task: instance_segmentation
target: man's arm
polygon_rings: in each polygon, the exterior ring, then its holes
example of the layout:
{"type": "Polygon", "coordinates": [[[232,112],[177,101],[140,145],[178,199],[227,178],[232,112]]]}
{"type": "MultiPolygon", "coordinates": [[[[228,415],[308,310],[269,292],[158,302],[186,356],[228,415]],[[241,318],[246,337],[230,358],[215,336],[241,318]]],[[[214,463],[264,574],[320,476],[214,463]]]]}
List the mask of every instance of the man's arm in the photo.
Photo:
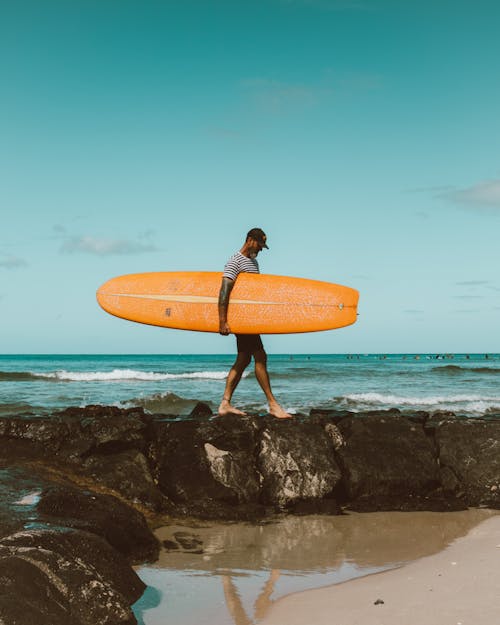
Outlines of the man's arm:
{"type": "Polygon", "coordinates": [[[227,316],[230,294],[234,285],[234,281],[227,277],[223,277],[218,300],[219,322],[219,334],[226,335],[232,333],[227,321],[227,316]]]}

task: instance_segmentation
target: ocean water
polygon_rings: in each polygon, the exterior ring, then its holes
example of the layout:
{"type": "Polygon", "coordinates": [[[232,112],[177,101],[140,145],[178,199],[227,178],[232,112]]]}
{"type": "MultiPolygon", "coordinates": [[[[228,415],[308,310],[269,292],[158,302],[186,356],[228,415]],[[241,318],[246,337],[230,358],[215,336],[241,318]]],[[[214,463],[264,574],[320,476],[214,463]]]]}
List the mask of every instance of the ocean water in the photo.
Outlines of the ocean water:
{"type": "MultiPolygon", "coordinates": [[[[500,354],[373,354],[295,355],[270,355],[268,363],[273,390],[278,400],[289,412],[308,414],[312,407],[360,412],[377,409],[398,408],[403,411],[424,410],[430,412],[445,410],[468,416],[500,416],[500,354]]],[[[205,401],[216,411],[223,392],[226,377],[235,355],[0,355],[0,415],[31,413],[42,415],[71,406],[85,406],[91,404],[113,405],[121,407],[143,406],[148,412],[187,415],[198,401],[205,401]]],[[[266,413],[266,402],[250,366],[232,398],[234,405],[252,412],[266,413]]]]}

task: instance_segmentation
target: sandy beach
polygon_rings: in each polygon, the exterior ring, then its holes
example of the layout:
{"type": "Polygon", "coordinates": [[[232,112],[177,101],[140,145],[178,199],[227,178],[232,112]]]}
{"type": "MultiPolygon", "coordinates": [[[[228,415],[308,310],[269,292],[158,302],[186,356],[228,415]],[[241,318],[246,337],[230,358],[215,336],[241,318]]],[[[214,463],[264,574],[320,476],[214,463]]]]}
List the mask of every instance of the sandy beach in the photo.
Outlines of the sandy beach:
{"type": "Polygon", "coordinates": [[[423,625],[495,625],[499,622],[500,606],[500,515],[496,515],[472,529],[466,536],[458,539],[441,552],[421,559],[399,568],[346,582],[331,587],[297,593],[281,599],[275,603],[260,624],[265,625],[423,625]]]}
{"type": "MultiPolygon", "coordinates": [[[[137,568],[141,577],[148,585],[148,589],[136,607],[135,612],[140,625],[162,625],[168,621],[182,625],[235,625],[291,623],[340,625],[349,624],[348,620],[333,620],[334,611],[329,602],[330,594],[338,589],[349,589],[353,579],[372,580],[384,578],[380,571],[394,570],[398,576],[405,570],[402,565],[440,552],[497,513],[486,509],[470,509],[465,511],[444,513],[428,512],[394,512],[352,513],[341,516],[287,516],[265,524],[196,522],[185,525],[172,525],[157,529],[156,537],[170,545],[180,536],[196,538],[196,542],[188,550],[164,548],[157,562],[137,568]],[[317,611],[317,592],[324,598],[325,607],[317,611]]],[[[375,598],[368,602],[368,608],[386,608],[385,604],[374,607],[373,602],[384,595],[375,592],[375,598]]],[[[354,598],[346,602],[346,614],[357,602],[355,589],[354,598]]],[[[372,621],[360,616],[362,625],[373,625],[372,621]]],[[[407,625],[403,619],[397,625],[407,625]]]]}

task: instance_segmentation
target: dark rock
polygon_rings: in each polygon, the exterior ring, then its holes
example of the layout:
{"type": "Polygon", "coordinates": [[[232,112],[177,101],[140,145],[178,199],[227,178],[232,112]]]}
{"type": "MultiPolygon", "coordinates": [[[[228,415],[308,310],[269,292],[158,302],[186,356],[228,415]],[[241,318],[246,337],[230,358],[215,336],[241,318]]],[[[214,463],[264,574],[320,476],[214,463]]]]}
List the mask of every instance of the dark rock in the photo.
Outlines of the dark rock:
{"type": "Polygon", "coordinates": [[[37,509],[44,519],[57,524],[94,533],[102,537],[131,562],[142,562],[156,559],[159,552],[159,544],[156,538],[149,528],[143,515],[115,497],[65,486],[53,486],[42,492],[37,509]]]}
{"type": "Polygon", "coordinates": [[[417,424],[421,425],[425,425],[430,416],[428,412],[424,411],[413,411],[415,412],[405,413],[405,417],[410,421],[417,424]]]}
{"type": "Polygon", "coordinates": [[[189,416],[192,418],[211,417],[213,414],[212,410],[208,404],[204,402],[198,402],[191,411],[189,416]]]}
{"type": "Polygon", "coordinates": [[[255,467],[255,461],[258,427],[254,419],[228,416],[206,421],[156,422],[154,426],[156,442],[150,448],[150,458],[154,467],[153,474],[162,492],[177,505],[178,511],[203,516],[207,518],[241,518],[241,506],[245,517],[248,513],[248,505],[258,505],[259,477],[255,467]]]}
{"type": "Polygon", "coordinates": [[[261,435],[258,463],[259,470],[262,476],[262,497],[265,502],[281,508],[288,507],[297,501],[319,499],[331,495],[341,478],[340,471],[334,460],[332,441],[320,426],[307,423],[281,422],[269,419],[261,435]]]}
{"type": "Polygon", "coordinates": [[[162,546],[168,551],[175,551],[179,550],[179,545],[177,542],[170,540],[165,540],[163,541],[162,542],[162,546]]]}
{"type": "Polygon", "coordinates": [[[7,444],[0,446],[6,462],[18,462],[20,458],[45,462],[49,465],[63,467],[68,478],[73,471],[75,480],[83,474],[91,478],[96,483],[113,490],[132,503],[139,503],[157,512],[166,512],[170,510],[169,502],[154,483],[148,461],[143,453],[147,447],[151,420],[142,409],[120,409],[116,407],[88,406],[84,408],[70,408],[51,417],[43,418],[32,417],[12,418],[0,418],[0,434],[7,444]]]}
{"type": "Polygon", "coordinates": [[[144,438],[150,418],[146,416],[142,409],[121,409],[111,406],[88,406],[84,408],[70,408],[49,417],[0,417],[0,437],[9,440],[9,445],[1,450],[8,457],[48,457],[51,461],[78,462],[92,453],[114,453],[132,448],[142,450],[145,446],[144,438]]]}
{"type": "Polygon", "coordinates": [[[446,411],[437,411],[431,414],[425,421],[424,426],[426,433],[434,437],[437,429],[444,423],[454,420],[461,420],[454,413],[446,411]]]}
{"type": "Polygon", "coordinates": [[[334,499],[324,498],[326,499],[316,499],[300,500],[292,504],[289,511],[296,515],[338,515],[342,514],[342,509],[338,502],[334,499]]]}
{"type": "Polygon", "coordinates": [[[157,512],[168,511],[170,507],[168,499],[163,495],[154,482],[147,459],[142,452],[133,449],[110,455],[104,455],[98,454],[87,457],[82,463],[82,471],[96,483],[111,489],[118,493],[132,503],[138,503],[157,512]]]}
{"type": "Polygon", "coordinates": [[[422,428],[396,413],[388,411],[367,416],[361,416],[342,420],[338,425],[346,444],[335,451],[343,476],[344,495],[350,506],[354,502],[357,510],[360,503],[368,509],[392,509],[395,500],[411,509],[417,499],[426,497],[440,486],[438,464],[433,450],[433,446],[426,436],[422,428]]]}
{"type": "Polygon", "coordinates": [[[55,585],[50,583],[47,572],[40,569],[37,565],[22,557],[15,555],[7,555],[0,558],[0,581],[1,585],[0,604],[0,623],[11,625],[34,623],[38,625],[68,625],[70,607],[66,597],[55,585]]]}
{"type": "Polygon", "coordinates": [[[56,415],[58,419],[78,424],[81,442],[75,441],[76,445],[65,445],[60,452],[63,457],[74,458],[86,457],[91,453],[112,454],[129,449],[136,449],[143,450],[145,446],[144,436],[150,419],[141,408],[121,409],[116,407],[99,405],[82,408],[70,408],[56,415]]]}
{"type": "Polygon", "coordinates": [[[500,508],[500,422],[478,419],[454,420],[442,422],[436,431],[436,438],[439,450],[439,455],[443,485],[447,490],[463,496],[467,504],[471,506],[485,505],[495,508],[500,508]]]}
{"type": "MultiPolygon", "coordinates": [[[[283,422],[270,417],[231,416],[209,419],[210,406],[199,401],[189,420],[173,420],[168,416],[149,416],[140,408],[126,409],[102,406],[69,409],[48,417],[24,416],[0,418],[0,493],[5,504],[0,506],[0,535],[14,531],[36,516],[32,508],[15,504],[14,493],[45,489],[55,481],[78,484],[82,479],[113,492],[131,504],[155,512],[215,519],[256,520],[278,508],[301,513],[302,509],[335,510],[334,500],[358,510],[393,509],[454,509],[469,505],[498,505],[500,482],[496,448],[498,420],[465,419],[449,413],[414,412],[405,417],[396,409],[358,414],[342,411],[313,409],[310,416],[283,422]],[[17,480],[13,473],[21,471],[19,458],[33,469],[33,479],[25,472],[17,480]]],[[[90,529],[96,520],[85,512],[76,525],[74,519],[67,524],[90,529]]]]}
{"type": "Polygon", "coordinates": [[[198,550],[203,543],[197,535],[182,531],[174,532],[174,537],[178,544],[185,550],[198,550]]]}
{"type": "MultiPolygon", "coordinates": [[[[145,587],[125,559],[103,539],[90,533],[64,528],[39,528],[26,530],[3,538],[0,542],[0,572],[3,588],[9,588],[13,595],[22,598],[17,604],[18,623],[34,622],[73,625],[133,625],[136,621],[129,606],[140,597],[145,587]]],[[[8,619],[12,614],[14,604],[0,601],[0,612],[8,619]]],[[[17,621],[5,620],[10,625],[17,621]]]]}
{"type": "Polygon", "coordinates": [[[39,495],[43,489],[49,487],[52,483],[38,475],[33,467],[14,466],[0,467],[0,537],[7,535],[23,528],[26,523],[36,519],[36,506],[39,495]]]}
{"type": "Polygon", "coordinates": [[[331,423],[338,424],[341,420],[351,416],[355,416],[355,413],[348,411],[344,410],[322,409],[316,408],[310,409],[309,418],[309,423],[321,425],[326,425],[327,423],[331,423]]]}

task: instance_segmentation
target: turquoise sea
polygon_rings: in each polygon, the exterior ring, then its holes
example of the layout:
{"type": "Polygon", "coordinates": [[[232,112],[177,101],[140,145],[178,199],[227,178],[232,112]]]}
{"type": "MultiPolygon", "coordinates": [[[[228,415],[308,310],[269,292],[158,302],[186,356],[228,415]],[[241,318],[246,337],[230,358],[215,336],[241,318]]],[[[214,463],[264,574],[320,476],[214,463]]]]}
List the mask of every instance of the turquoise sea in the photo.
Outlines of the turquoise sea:
{"type": "MultiPolygon", "coordinates": [[[[431,412],[446,410],[469,416],[500,416],[500,354],[381,354],[289,355],[269,355],[268,363],[274,394],[289,412],[308,414],[311,408],[327,408],[359,412],[376,409],[398,408],[404,411],[424,410],[431,412]]],[[[98,404],[128,407],[141,406],[151,413],[188,414],[197,401],[206,401],[215,411],[223,392],[225,377],[235,357],[231,355],[0,355],[0,415],[28,413],[45,414],[71,406],[98,404]]],[[[266,412],[266,402],[250,367],[235,393],[233,404],[252,412],[262,413],[266,412]]]]}

